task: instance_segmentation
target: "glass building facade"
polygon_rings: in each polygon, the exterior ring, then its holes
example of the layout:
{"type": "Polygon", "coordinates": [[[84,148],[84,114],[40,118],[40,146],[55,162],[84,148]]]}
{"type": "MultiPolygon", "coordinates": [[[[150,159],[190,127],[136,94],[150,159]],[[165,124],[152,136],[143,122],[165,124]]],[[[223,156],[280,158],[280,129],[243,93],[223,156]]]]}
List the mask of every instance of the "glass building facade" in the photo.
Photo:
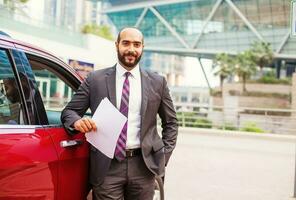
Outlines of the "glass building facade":
{"type": "Polygon", "coordinates": [[[236,54],[251,47],[251,44],[257,41],[263,41],[271,44],[276,60],[274,64],[277,68],[289,66],[295,69],[296,47],[295,39],[289,37],[290,27],[290,6],[291,2],[287,0],[193,0],[139,1],[134,0],[126,1],[109,0],[109,7],[106,11],[106,13],[113,23],[119,30],[124,27],[129,26],[135,26],[144,32],[146,47],[146,51],[169,53],[198,57],[205,57],[212,58],[218,53],[224,52],[231,54],[236,54]]]}
{"type": "Polygon", "coordinates": [[[56,25],[61,27],[65,27],[65,28],[70,30],[74,30],[76,29],[75,24],[77,16],[76,15],[76,11],[77,3],[79,3],[75,0],[74,1],[68,0],[60,1],[62,0],[45,0],[44,3],[44,21],[47,23],[56,25]]]}

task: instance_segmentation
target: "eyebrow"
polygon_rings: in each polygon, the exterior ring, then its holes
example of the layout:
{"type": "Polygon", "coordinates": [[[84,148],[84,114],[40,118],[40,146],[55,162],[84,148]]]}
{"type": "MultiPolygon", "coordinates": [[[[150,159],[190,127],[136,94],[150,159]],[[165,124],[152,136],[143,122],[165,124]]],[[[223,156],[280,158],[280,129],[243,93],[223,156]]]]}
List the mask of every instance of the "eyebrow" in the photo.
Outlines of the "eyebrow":
{"type": "Polygon", "coordinates": [[[142,43],[142,41],[134,41],[126,40],[122,40],[122,42],[126,42],[137,43],[142,43]]]}

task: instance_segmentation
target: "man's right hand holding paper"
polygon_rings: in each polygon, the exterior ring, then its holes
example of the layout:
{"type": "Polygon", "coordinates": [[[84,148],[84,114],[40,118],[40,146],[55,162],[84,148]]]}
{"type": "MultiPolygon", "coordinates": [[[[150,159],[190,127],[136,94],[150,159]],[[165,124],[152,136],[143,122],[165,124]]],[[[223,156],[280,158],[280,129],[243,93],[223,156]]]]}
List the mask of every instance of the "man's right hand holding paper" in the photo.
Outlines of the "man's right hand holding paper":
{"type": "Polygon", "coordinates": [[[82,118],[74,122],[73,127],[74,125],[75,130],[79,131],[83,133],[89,132],[92,131],[96,131],[97,129],[97,127],[94,121],[90,118],[85,117],[83,118],[82,118]]]}

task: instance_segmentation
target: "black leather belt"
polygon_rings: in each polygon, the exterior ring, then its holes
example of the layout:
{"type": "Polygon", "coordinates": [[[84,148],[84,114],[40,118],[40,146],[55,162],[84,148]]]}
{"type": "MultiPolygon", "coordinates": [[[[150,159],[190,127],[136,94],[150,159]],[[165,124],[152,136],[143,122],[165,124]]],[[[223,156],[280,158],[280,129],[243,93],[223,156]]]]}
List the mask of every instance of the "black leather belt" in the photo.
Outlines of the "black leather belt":
{"type": "Polygon", "coordinates": [[[127,149],[126,152],[126,157],[132,157],[136,156],[141,155],[141,148],[136,148],[138,149],[127,149]]]}

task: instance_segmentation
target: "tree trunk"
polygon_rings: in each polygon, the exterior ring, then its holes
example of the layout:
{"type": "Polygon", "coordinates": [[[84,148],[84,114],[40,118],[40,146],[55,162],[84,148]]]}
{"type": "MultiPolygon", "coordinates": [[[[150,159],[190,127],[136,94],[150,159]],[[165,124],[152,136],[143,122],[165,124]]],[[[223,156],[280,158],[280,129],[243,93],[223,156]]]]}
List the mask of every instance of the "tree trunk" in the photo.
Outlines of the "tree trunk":
{"type": "Polygon", "coordinates": [[[246,75],[244,75],[242,76],[243,82],[243,92],[246,92],[247,91],[246,86],[246,75]]]}
{"type": "Polygon", "coordinates": [[[263,71],[263,65],[259,65],[260,69],[260,78],[262,78],[264,74],[263,71]]]}
{"type": "Polygon", "coordinates": [[[224,77],[222,76],[220,76],[220,87],[221,93],[221,97],[223,97],[223,87],[224,77]]]}

